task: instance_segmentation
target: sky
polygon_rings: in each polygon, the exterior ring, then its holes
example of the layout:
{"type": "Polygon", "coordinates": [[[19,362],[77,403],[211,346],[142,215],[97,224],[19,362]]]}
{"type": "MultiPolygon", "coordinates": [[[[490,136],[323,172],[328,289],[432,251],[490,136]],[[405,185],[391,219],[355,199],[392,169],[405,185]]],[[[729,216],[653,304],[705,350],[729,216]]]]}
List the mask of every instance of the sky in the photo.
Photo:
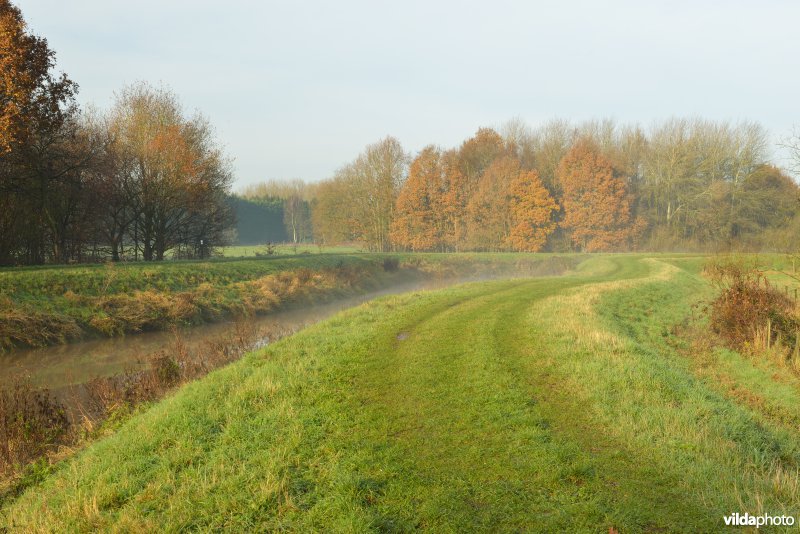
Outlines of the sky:
{"type": "Polygon", "coordinates": [[[392,134],[413,154],[428,144],[455,147],[482,126],[497,127],[514,117],[534,126],[555,118],[577,121],[604,118],[647,126],[666,118],[699,116],[715,120],[752,120],[760,122],[778,140],[800,124],[797,101],[800,94],[800,2],[772,0],[576,1],[383,1],[129,0],[15,0],[33,32],[46,38],[57,55],[57,67],[80,85],[79,102],[105,109],[112,104],[115,91],[141,80],[171,87],[189,112],[197,110],[209,118],[226,153],[234,159],[236,189],[268,179],[325,180],[369,144],[392,134]]]}

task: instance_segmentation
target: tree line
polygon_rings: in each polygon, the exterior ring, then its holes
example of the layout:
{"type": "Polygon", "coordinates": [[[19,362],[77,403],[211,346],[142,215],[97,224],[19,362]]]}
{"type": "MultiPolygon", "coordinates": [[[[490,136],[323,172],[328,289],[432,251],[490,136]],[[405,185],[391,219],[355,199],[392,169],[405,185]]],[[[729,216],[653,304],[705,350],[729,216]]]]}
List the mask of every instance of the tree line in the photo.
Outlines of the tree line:
{"type": "MultiPolygon", "coordinates": [[[[273,236],[280,235],[279,241],[284,241],[296,244],[312,241],[311,206],[312,201],[315,196],[316,184],[310,184],[298,179],[292,180],[270,180],[248,186],[243,190],[239,197],[262,208],[267,216],[278,221],[280,228],[261,228],[259,234],[263,236],[265,231],[269,231],[268,241],[277,241],[273,236]]],[[[243,236],[239,235],[239,239],[242,243],[250,240],[243,236]]]]}
{"type": "MultiPolygon", "coordinates": [[[[306,186],[310,218],[309,238],[321,244],[356,243],[372,251],[544,251],[717,250],[789,250],[797,247],[800,189],[788,174],[771,163],[766,130],[753,122],[730,123],[695,119],[669,119],[646,130],[637,125],[618,125],[606,119],[576,125],[557,119],[534,129],[515,119],[498,129],[482,128],[456,148],[446,149],[430,145],[411,158],[395,138],[388,137],[370,146],[328,180],[306,186]]],[[[795,136],[785,145],[799,155],[795,136]]]]}
{"type": "MultiPolygon", "coordinates": [[[[646,128],[604,120],[577,124],[556,120],[534,128],[514,119],[497,129],[482,128],[456,148],[429,146],[412,156],[391,136],[370,145],[329,179],[318,183],[273,181],[250,187],[241,196],[283,224],[281,235],[290,242],[356,243],[371,251],[581,251],[759,249],[796,249],[800,227],[797,184],[782,170],[771,163],[766,131],[756,123],[713,122],[701,119],[671,119],[646,128]]],[[[81,109],[76,102],[77,84],[55,69],[55,55],[45,39],[30,33],[20,11],[7,0],[0,0],[0,255],[1,265],[204,257],[212,247],[231,241],[235,208],[243,205],[230,199],[231,167],[204,116],[187,113],[170,90],[140,83],[122,89],[107,112],[81,109]]],[[[783,146],[800,163],[800,136],[797,131],[783,146]]]]}
{"type": "Polygon", "coordinates": [[[221,150],[208,121],[200,115],[188,115],[170,90],[139,82],[118,92],[113,107],[105,113],[81,109],[76,102],[78,86],[64,74],[55,74],[55,55],[45,39],[30,33],[19,9],[7,0],[0,0],[0,211],[0,264],[6,265],[130,259],[161,260],[169,253],[174,257],[199,257],[208,254],[209,246],[223,243],[234,216],[227,200],[232,180],[230,163],[221,150]]]}

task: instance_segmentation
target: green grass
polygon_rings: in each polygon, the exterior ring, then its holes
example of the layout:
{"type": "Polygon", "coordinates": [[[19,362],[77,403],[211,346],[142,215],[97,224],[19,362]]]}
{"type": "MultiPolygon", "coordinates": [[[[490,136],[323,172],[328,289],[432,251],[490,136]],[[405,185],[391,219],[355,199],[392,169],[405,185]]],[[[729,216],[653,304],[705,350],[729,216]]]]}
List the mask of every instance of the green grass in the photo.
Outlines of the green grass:
{"type": "Polygon", "coordinates": [[[179,291],[204,283],[223,285],[253,279],[279,272],[301,268],[317,269],[342,265],[364,265],[374,262],[379,255],[367,255],[336,254],[337,255],[295,256],[281,256],[253,259],[228,258],[205,261],[168,261],[157,263],[140,262],[136,263],[98,264],[67,266],[44,266],[0,269],[0,293],[16,301],[22,301],[46,299],[56,306],[60,303],[58,298],[68,291],[90,296],[115,294],[139,290],[155,289],[166,291],[179,291]]]}
{"type": "Polygon", "coordinates": [[[216,321],[238,315],[268,312],[297,300],[328,299],[427,276],[456,276],[560,272],[579,261],[578,255],[528,254],[330,254],[283,255],[255,258],[223,258],[206,261],[170,261],[159,263],[131,263],[96,265],[31,267],[0,270],[0,350],[16,346],[40,346],[89,337],[102,337],[216,321]],[[385,265],[386,258],[399,259],[399,271],[385,265]],[[306,276],[310,271],[320,276],[306,276]]]}
{"type": "Polygon", "coordinates": [[[341,285],[345,293],[354,291],[354,286],[375,284],[382,273],[383,257],[375,255],[328,255],[279,256],[262,259],[224,259],[202,262],[125,263],[121,264],[33,267],[0,270],[0,350],[16,346],[35,346],[66,342],[80,338],[117,335],[144,330],[159,330],[181,325],[215,321],[238,314],[268,311],[284,301],[287,294],[297,295],[298,291],[287,282],[262,284],[268,277],[308,270],[315,272],[341,272],[358,273],[359,281],[348,275],[348,280],[306,280],[316,286],[307,289],[321,293],[341,293],[336,286],[341,285]]]}
{"type": "MultiPolygon", "coordinates": [[[[312,254],[340,254],[359,253],[364,251],[356,246],[325,246],[321,247],[314,244],[299,244],[295,246],[291,244],[276,244],[274,247],[274,254],[279,255],[312,254]]],[[[238,245],[234,246],[222,247],[222,253],[224,257],[253,257],[258,254],[263,255],[267,253],[267,249],[266,245],[238,245]]]]}
{"type": "Polygon", "coordinates": [[[188,386],[123,425],[116,434],[87,448],[1,511],[8,526],[22,530],[287,530],[300,532],[445,531],[608,532],[611,526],[621,531],[719,532],[729,512],[800,515],[798,468],[800,464],[800,395],[796,378],[766,364],[723,352],[700,360],[671,328],[691,313],[691,305],[712,294],[693,258],[595,257],[564,277],[487,282],[381,299],[346,312],[273,345],[188,386]],[[730,382],[759,394],[761,403],[731,391],[730,382]]]}

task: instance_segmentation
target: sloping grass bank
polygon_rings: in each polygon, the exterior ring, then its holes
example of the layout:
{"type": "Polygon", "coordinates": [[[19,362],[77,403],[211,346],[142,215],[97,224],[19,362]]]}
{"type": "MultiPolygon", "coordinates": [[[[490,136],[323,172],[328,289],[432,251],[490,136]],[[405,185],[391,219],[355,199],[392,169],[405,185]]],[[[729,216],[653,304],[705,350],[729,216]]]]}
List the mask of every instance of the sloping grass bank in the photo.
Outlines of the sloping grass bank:
{"type": "MultiPolygon", "coordinates": [[[[2,510],[2,519],[11,529],[87,531],[97,529],[168,531],[199,529],[322,531],[467,531],[602,532],[617,531],[717,532],[724,528],[723,516],[735,512],[799,515],[800,430],[788,423],[779,423],[729,392],[700,367],[667,325],[680,322],[709,288],[694,270],[678,261],[616,256],[593,258],[568,277],[495,281],[381,299],[342,314],[255,353],[191,385],[123,425],[115,435],[94,444],[2,510]]],[[[754,365],[726,360],[719,371],[752,385],[770,378],[754,365]]],[[[763,393],[786,406],[790,383],[763,393]]]]}
{"type": "Polygon", "coordinates": [[[20,346],[40,346],[62,343],[88,337],[108,337],[145,331],[164,330],[177,325],[195,325],[231,317],[266,313],[289,304],[334,298],[408,280],[431,276],[501,275],[518,271],[524,274],[560,272],[575,264],[578,258],[545,255],[397,255],[328,254],[254,260],[220,260],[205,262],[174,262],[158,264],[117,264],[0,270],[0,350],[20,346]]]}

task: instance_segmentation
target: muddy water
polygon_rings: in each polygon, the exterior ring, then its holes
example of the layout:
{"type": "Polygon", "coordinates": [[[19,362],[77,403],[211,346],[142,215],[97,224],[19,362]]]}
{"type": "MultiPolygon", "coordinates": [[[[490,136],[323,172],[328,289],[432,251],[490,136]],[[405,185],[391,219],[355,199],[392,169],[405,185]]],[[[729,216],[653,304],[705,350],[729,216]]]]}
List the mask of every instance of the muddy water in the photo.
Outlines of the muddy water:
{"type": "MultiPolygon", "coordinates": [[[[176,337],[170,332],[153,332],[117,338],[94,340],[46,348],[19,350],[0,355],[0,389],[21,380],[29,380],[33,386],[58,391],[70,386],[84,383],[94,378],[114,375],[129,370],[141,369],[149,365],[147,356],[159,350],[168,348],[176,337]]],[[[381,296],[423,289],[434,289],[472,280],[460,278],[454,279],[407,282],[364,294],[306,307],[278,312],[250,319],[256,331],[271,332],[296,331],[333,315],[338,312],[381,296]]],[[[231,321],[188,328],[181,332],[181,337],[190,348],[234,332],[237,325],[231,321]]],[[[263,344],[267,339],[254,339],[254,345],[263,344]]]]}

